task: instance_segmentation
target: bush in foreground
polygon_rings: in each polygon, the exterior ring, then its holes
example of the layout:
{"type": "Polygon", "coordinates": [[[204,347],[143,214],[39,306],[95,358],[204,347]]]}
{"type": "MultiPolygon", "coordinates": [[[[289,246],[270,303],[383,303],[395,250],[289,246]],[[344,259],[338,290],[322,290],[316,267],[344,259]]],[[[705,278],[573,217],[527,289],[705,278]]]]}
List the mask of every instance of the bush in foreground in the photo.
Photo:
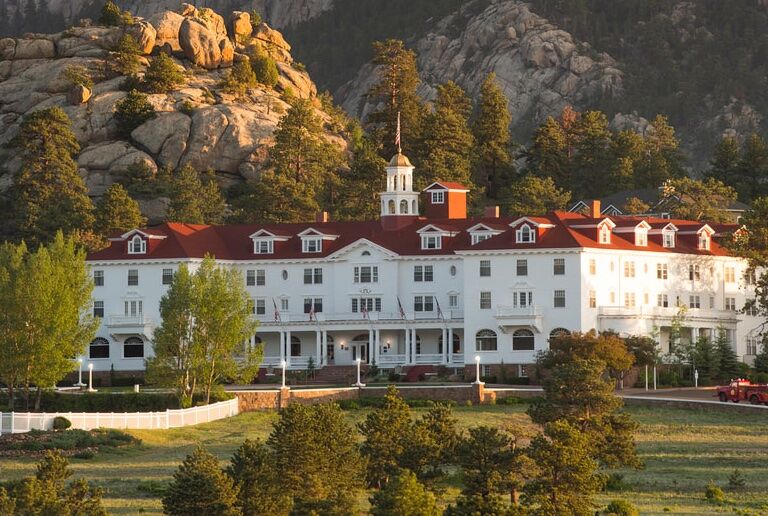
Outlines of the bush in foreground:
{"type": "Polygon", "coordinates": [[[223,472],[219,466],[218,459],[200,446],[192,454],[188,455],[179,467],[162,501],[165,514],[182,516],[195,515],[209,515],[233,516],[243,514],[237,507],[237,496],[238,490],[231,478],[223,472]]]}
{"type": "Polygon", "coordinates": [[[607,516],[638,516],[640,511],[629,501],[621,499],[617,499],[610,502],[607,507],[604,514],[607,516]]]}

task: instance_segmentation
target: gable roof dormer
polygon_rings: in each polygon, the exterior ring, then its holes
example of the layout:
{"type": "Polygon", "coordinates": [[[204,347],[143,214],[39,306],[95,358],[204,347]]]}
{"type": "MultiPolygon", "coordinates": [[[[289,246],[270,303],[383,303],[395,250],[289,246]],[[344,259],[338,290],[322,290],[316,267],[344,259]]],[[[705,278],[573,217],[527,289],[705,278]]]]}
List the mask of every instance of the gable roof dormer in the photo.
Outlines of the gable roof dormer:
{"type": "Polygon", "coordinates": [[[138,229],[134,229],[126,232],[117,237],[107,239],[113,242],[125,242],[127,255],[145,255],[150,251],[153,245],[152,241],[159,241],[165,239],[165,235],[154,234],[138,229]]]}
{"type": "Polygon", "coordinates": [[[302,243],[302,253],[321,253],[323,249],[323,241],[333,241],[340,237],[336,235],[325,234],[314,228],[310,227],[298,234],[299,237],[302,243]]]}
{"type": "Polygon", "coordinates": [[[479,223],[467,229],[467,232],[470,236],[471,241],[471,245],[475,245],[478,243],[503,233],[504,231],[499,229],[495,229],[483,223],[479,223]]]}
{"type": "Polygon", "coordinates": [[[613,232],[618,234],[625,233],[633,233],[634,237],[634,245],[640,247],[647,247],[648,243],[648,236],[651,225],[646,221],[642,219],[639,223],[635,223],[631,219],[628,224],[617,225],[613,230],[613,232]]]}
{"type": "Polygon", "coordinates": [[[281,235],[264,229],[260,229],[249,236],[253,243],[253,254],[274,254],[274,246],[275,242],[283,242],[290,239],[290,235],[281,235]]]}
{"type": "Polygon", "coordinates": [[[548,219],[537,217],[520,217],[509,224],[510,227],[515,228],[515,242],[519,244],[532,244],[548,230],[555,227],[548,219]]]}

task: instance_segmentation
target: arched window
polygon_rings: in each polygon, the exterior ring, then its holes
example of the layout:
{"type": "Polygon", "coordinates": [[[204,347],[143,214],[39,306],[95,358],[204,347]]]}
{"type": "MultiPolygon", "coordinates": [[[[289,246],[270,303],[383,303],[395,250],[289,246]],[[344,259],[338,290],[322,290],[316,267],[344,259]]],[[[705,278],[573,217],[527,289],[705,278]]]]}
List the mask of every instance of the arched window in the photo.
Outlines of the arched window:
{"type": "Polygon", "coordinates": [[[525,329],[520,329],[513,332],[512,345],[512,349],[515,351],[530,351],[535,349],[534,335],[532,331],[525,329]]]}
{"type": "Polygon", "coordinates": [[[105,338],[98,337],[91,342],[89,346],[89,359],[101,359],[110,357],[110,348],[109,343],[105,338]]]}
{"type": "Polygon", "coordinates": [[[361,253],[361,256],[370,256],[371,254],[370,252],[366,250],[361,253]]]}
{"type": "Polygon", "coordinates": [[[497,334],[492,330],[488,329],[484,329],[477,332],[476,337],[476,351],[497,351],[497,334]]]}
{"type": "Polygon", "coordinates": [[[146,242],[140,235],[136,235],[129,241],[129,245],[128,252],[130,254],[146,254],[146,242]]]}
{"type": "Polygon", "coordinates": [[[124,358],[144,358],[144,344],[143,340],[137,337],[131,337],[125,340],[123,354],[124,358]]]}
{"type": "Polygon", "coordinates": [[[452,265],[450,268],[450,274],[451,276],[455,276],[457,272],[457,270],[456,266],[452,265]]]}
{"type": "Polygon", "coordinates": [[[408,203],[406,200],[402,200],[400,203],[400,214],[408,214],[408,203]]]}
{"type": "Polygon", "coordinates": [[[398,188],[398,177],[399,176],[395,175],[393,177],[393,189],[395,192],[398,188]]]}
{"type": "Polygon", "coordinates": [[[406,191],[406,180],[405,175],[402,175],[401,178],[401,183],[402,191],[406,191]]]}
{"type": "Polygon", "coordinates": [[[388,213],[392,215],[394,215],[396,212],[396,205],[394,200],[389,200],[388,203],[388,213]]]}
{"type": "Polygon", "coordinates": [[[529,224],[524,224],[521,228],[516,231],[516,243],[535,243],[535,232],[527,225],[529,224]]]}
{"type": "Polygon", "coordinates": [[[611,230],[608,224],[602,224],[599,229],[599,244],[611,244],[611,230]]]}
{"type": "Polygon", "coordinates": [[[550,340],[562,337],[565,337],[570,336],[571,332],[568,330],[564,328],[556,328],[551,331],[549,336],[550,340]]]}
{"type": "Polygon", "coordinates": [[[299,337],[292,335],[290,341],[290,357],[297,357],[301,356],[301,341],[299,337]]]}
{"type": "MultiPolygon", "coordinates": [[[[460,338],[458,334],[454,333],[452,340],[452,346],[451,353],[459,353],[461,348],[460,338]]],[[[442,333],[438,339],[438,352],[443,354],[443,338],[442,333]]]]}

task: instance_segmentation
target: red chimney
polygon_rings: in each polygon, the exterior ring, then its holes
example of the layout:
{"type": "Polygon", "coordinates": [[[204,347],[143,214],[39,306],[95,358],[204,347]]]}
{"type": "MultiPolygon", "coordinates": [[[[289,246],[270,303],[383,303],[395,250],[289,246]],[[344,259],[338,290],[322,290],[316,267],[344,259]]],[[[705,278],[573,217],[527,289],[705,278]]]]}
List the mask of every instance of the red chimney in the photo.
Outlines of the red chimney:
{"type": "Polygon", "coordinates": [[[593,200],[591,201],[590,210],[590,217],[595,219],[601,217],[601,201],[599,200],[593,200]]]}
{"type": "Polygon", "coordinates": [[[500,208],[497,204],[492,206],[486,206],[484,212],[484,218],[499,218],[500,216],[500,208]]]}

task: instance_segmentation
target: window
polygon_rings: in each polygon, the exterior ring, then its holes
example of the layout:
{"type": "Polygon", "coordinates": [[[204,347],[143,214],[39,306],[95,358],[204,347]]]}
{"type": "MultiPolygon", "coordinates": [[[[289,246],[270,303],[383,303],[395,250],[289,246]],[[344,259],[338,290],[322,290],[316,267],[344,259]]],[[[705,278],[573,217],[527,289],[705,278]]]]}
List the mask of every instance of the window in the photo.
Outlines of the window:
{"type": "Polygon", "coordinates": [[[288,311],[289,309],[289,299],[287,298],[281,298],[281,310],[284,311],[288,311]]]}
{"type": "Polygon", "coordinates": [[[758,345],[760,341],[757,337],[746,337],[746,355],[758,355],[758,345]]]}
{"type": "Polygon", "coordinates": [[[298,336],[292,335],[290,341],[290,357],[301,357],[301,341],[298,336]]]}
{"type": "Polygon", "coordinates": [[[265,315],[266,313],[266,300],[262,298],[260,299],[256,299],[255,302],[255,311],[256,315],[265,315]]]}
{"type": "Polygon", "coordinates": [[[635,245],[644,247],[647,246],[647,241],[648,235],[647,230],[643,229],[636,229],[635,234],[635,245]]]}
{"type": "Polygon", "coordinates": [[[590,259],[589,262],[589,274],[592,275],[596,275],[596,260],[594,259],[590,259]]]}
{"type": "Polygon", "coordinates": [[[746,302],[744,310],[744,314],[751,316],[756,316],[760,313],[755,299],[751,299],[746,302]]]}
{"type": "Polygon", "coordinates": [[[104,318],[104,302],[102,301],[94,301],[93,306],[93,317],[104,318]]]}
{"type": "Polygon", "coordinates": [[[432,282],[434,277],[432,265],[423,266],[417,265],[419,266],[414,266],[414,282],[432,282]]]}
{"type": "Polygon", "coordinates": [[[304,298],[303,308],[305,314],[315,313],[319,313],[323,312],[323,302],[322,298],[304,298]]]}
{"type": "Polygon", "coordinates": [[[519,329],[513,333],[512,344],[512,351],[530,351],[535,349],[535,341],[533,332],[526,329],[519,329]]]}
{"type": "Polygon", "coordinates": [[[589,307],[592,308],[596,308],[597,303],[596,302],[596,291],[594,290],[590,290],[589,293],[589,307]]]}
{"type": "Polygon", "coordinates": [[[481,277],[490,277],[491,275],[491,261],[489,260],[481,260],[480,263],[479,269],[479,273],[481,277]]]}
{"type": "Polygon", "coordinates": [[[634,308],[636,305],[636,298],[635,293],[625,293],[624,296],[624,307],[627,308],[634,308]]]}
{"type": "Polygon", "coordinates": [[[516,243],[535,243],[535,231],[530,228],[526,223],[521,228],[516,231],[516,243]]]}
{"type": "Polygon", "coordinates": [[[103,286],[104,284],[104,271],[102,270],[94,270],[93,275],[93,279],[95,287],[96,286],[103,286]]]}
{"type": "Polygon", "coordinates": [[[696,280],[700,280],[701,278],[700,269],[699,265],[695,265],[691,264],[693,265],[689,265],[689,280],[693,281],[696,280]]]}
{"type": "Polygon", "coordinates": [[[363,297],[359,298],[352,298],[352,312],[355,313],[363,312],[364,310],[370,312],[372,311],[379,312],[381,311],[381,298],[377,297],[363,297]]]}
{"type": "Polygon", "coordinates": [[[657,279],[663,280],[667,280],[668,278],[668,265],[665,263],[657,263],[657,279]]]}
{"type": "Polygon", "coordinates": [[[173,281],[174,275],[173,269],[165,268],[162,271],[162,285],[171,285],[173,281]]]}
{"type": "Polygon", "coordinates": [[[629,278],[634,278],[635,276],[635,262],[633,261],[625,261],[624,264],[624,277],[629,278]]]}
{"type": "Polygon", "coordinates": [[[553,269],[554,275],[564,275],[565,273],[565,259],[561,258],[555,258],[554,260],[553,269]]]}
{"type": "Polygon", "coordinates": [[[132,269],[128,270],[128,286],[138,286],[139,282],[139,278],[138,271],[137,269],[132,269]]]}
{"type": "Polygon", "coordinates": [[[707,233],[703,233],[699,236],[698,243],[698,248],[701,250],[709,250],[710,248],[710,237],[707,233]]]}
{"type": "Polygon", "coordinates": [[[522,378],[527,378],[529,375],[529,366],[526,364],[520,364],[518,368],[519,377],[522,378]]]}
{"type": "Polygon", "coordinates": [[[491,292],[480,292],[480,309],[491,309],[492,305],[492,301],[491,292]]]}
{"type": "Polygon", "coordinates": [[[434,300],[433,296],[423,296],[419,295],[414,297],[414,312],[430,312],[434,311],[434,300]]]}
{"type": "Polygon", "coordinates": [[[143,313],[143,300],[125,300],[124,303],[124,315],[127,317],[141,317],[143,313]]]}
{"type": "Polygon", "coordinates": [[[246,286],[255,286],[256,282],[256,271],[254,270],[247,270],[246,273],[246,286]]]}
{"type": "Polygon", "coordinates": [[[445,200],[445,191],[432,191],[431,194],[431,200],[432,204],[444,204],[445,200]]]}
{"type": "Polygon", "coordinates": [[[755,285],[757,280],[757,278],[756,271],[753,269],[749,269],[744,272],[744,277],[746,285],[755,285]]]}
{"type": "Polygon", "coordinates": [[[408,204],[407,200],[401,200],[400,203],[400,214],[404,214],[407,215],[408,213],[408,204]]]}
{"type": "Polygon", "coordinates": [[[322,252],[322,238],[303,238],[302,241],[302,249],[304,253],[318,253],[322,252]]]}
{"type": "Polygon", "coordinates": [[[274,241],[270,239],[264,239],[260,240],[254,240],[254,254],[273,254],[274,250],[274,241]]]}
{"type": "Polygon", "coordinates": [[[304,284],[323,284],[323,268],[305,268],[303,274],[304,280],[304,284]]]}
{"type": "Polygon", "coordinates": [[[124,343],[123,350],[123,354],[124,358],[144,358],[144,342],[140,338],[136,337],[129,337],[124,343]]]}
{"type": "Polygon", "coordinates": [[[736,299],[733,297],[726,297],[725,300],[725,310],[736,311],[736,299]]]}
{"type": "Polygon", "coordinates": [[[532,306],[532,291],[521,291],[519,292],[513,292],[513,306],[516,308],[524,308],[532,306]]]}
{"type": "Polygon", "coordinates": [[[451,276],[456,276],[457,270],[456,266],[454,265],[453,264],[450,268],[449,272],[451,276]]]}
{"type": "Polygon", "coordinates": [[[421,249],[426,250],[441,249],[442,245],[442,235],[422,235],[421,240],[421,249]]]}
{"type": "Polygon", "coordinates": [[[690,295],[689,298],[689,308],[696,309],[702,308],[701,307],[700,296],[698,295],[690,295]]]}
{"type": "Polygon", "coordinates": [[[735,269],[732,267],[725,267],[724,272],[724,281],[727,283],[735,283],[735,269]]]}
{"type": "Polygon", "coordinates": [[[449,308],[458,308],[458,295],[456,294],[450,294],[448,297],[448,304],[449,308]]]}
{"type": "Polygon", "coordinates": [[[658,294],[657,297],[657,306],[659,307],[668,308],[669,306],[668,295],[666,294],[658,294]]]}
{"type": "Polygon", "coordinates": [[[471,236],[471,241],[472,245],[479,243],[488,239],[492,236],[490,233],[485,232],[483,233],[473,233],[471,236]]]}
{"type": "Polygon", "coordinates": [[[378,283],[378,266],[354,266],[354,283],[378,283]]]}
{"type": "Polygon", "coordinates": [[[98,337],[91,342],[89,346],[89,359],[100,359],[109,358],[110,354],[110,348],[109,343],[105,338],[98,337]]]}
{"type": "Polygon", "coordinates": [[[599,244],[611,244],[611,230],[606,223],[599,227],[599,244]]]}
{"type": "Polygon", "coordinates": [[[567,337],[571,335],[570,331],[564,328],[555,328],[550,332],[549,339],[554,339],[567,337]]]}
{"type": "Polygon", "coordinates": [[[675,235],[674,231],[664,231],[663,234],[663,247],[666,248],[674,248],[675,246],[675,235]]]}
{"type": "Polygon", "coordinates": [[[492,330],[488,329],[484,329],[477,332],[476,337],[476,351],[497,351],[497,334],[492,330]]]}
{"type": "Polygon", "coordinates": [[[288,279],[288,271],[286,270],[282,270],[281,276],[284,281],[288,279]]]}
{"type": "Polygon", "coordinates": [[[561,308],[566,306],[565,290],[554,290],[554,308],[561,308]]]}
{"type": "Polygon", "coordinates": [[[128,248],[128,254],[146,254],[146,241],[141,236],[137,235],[129,241],[128,248]]]}
{"type": "Polygon", "coordinates": [[[527,276],[528,274],[528,263],[526,259],[518,259],[516,262],[516,272],[517,276],[527,276]]]}

